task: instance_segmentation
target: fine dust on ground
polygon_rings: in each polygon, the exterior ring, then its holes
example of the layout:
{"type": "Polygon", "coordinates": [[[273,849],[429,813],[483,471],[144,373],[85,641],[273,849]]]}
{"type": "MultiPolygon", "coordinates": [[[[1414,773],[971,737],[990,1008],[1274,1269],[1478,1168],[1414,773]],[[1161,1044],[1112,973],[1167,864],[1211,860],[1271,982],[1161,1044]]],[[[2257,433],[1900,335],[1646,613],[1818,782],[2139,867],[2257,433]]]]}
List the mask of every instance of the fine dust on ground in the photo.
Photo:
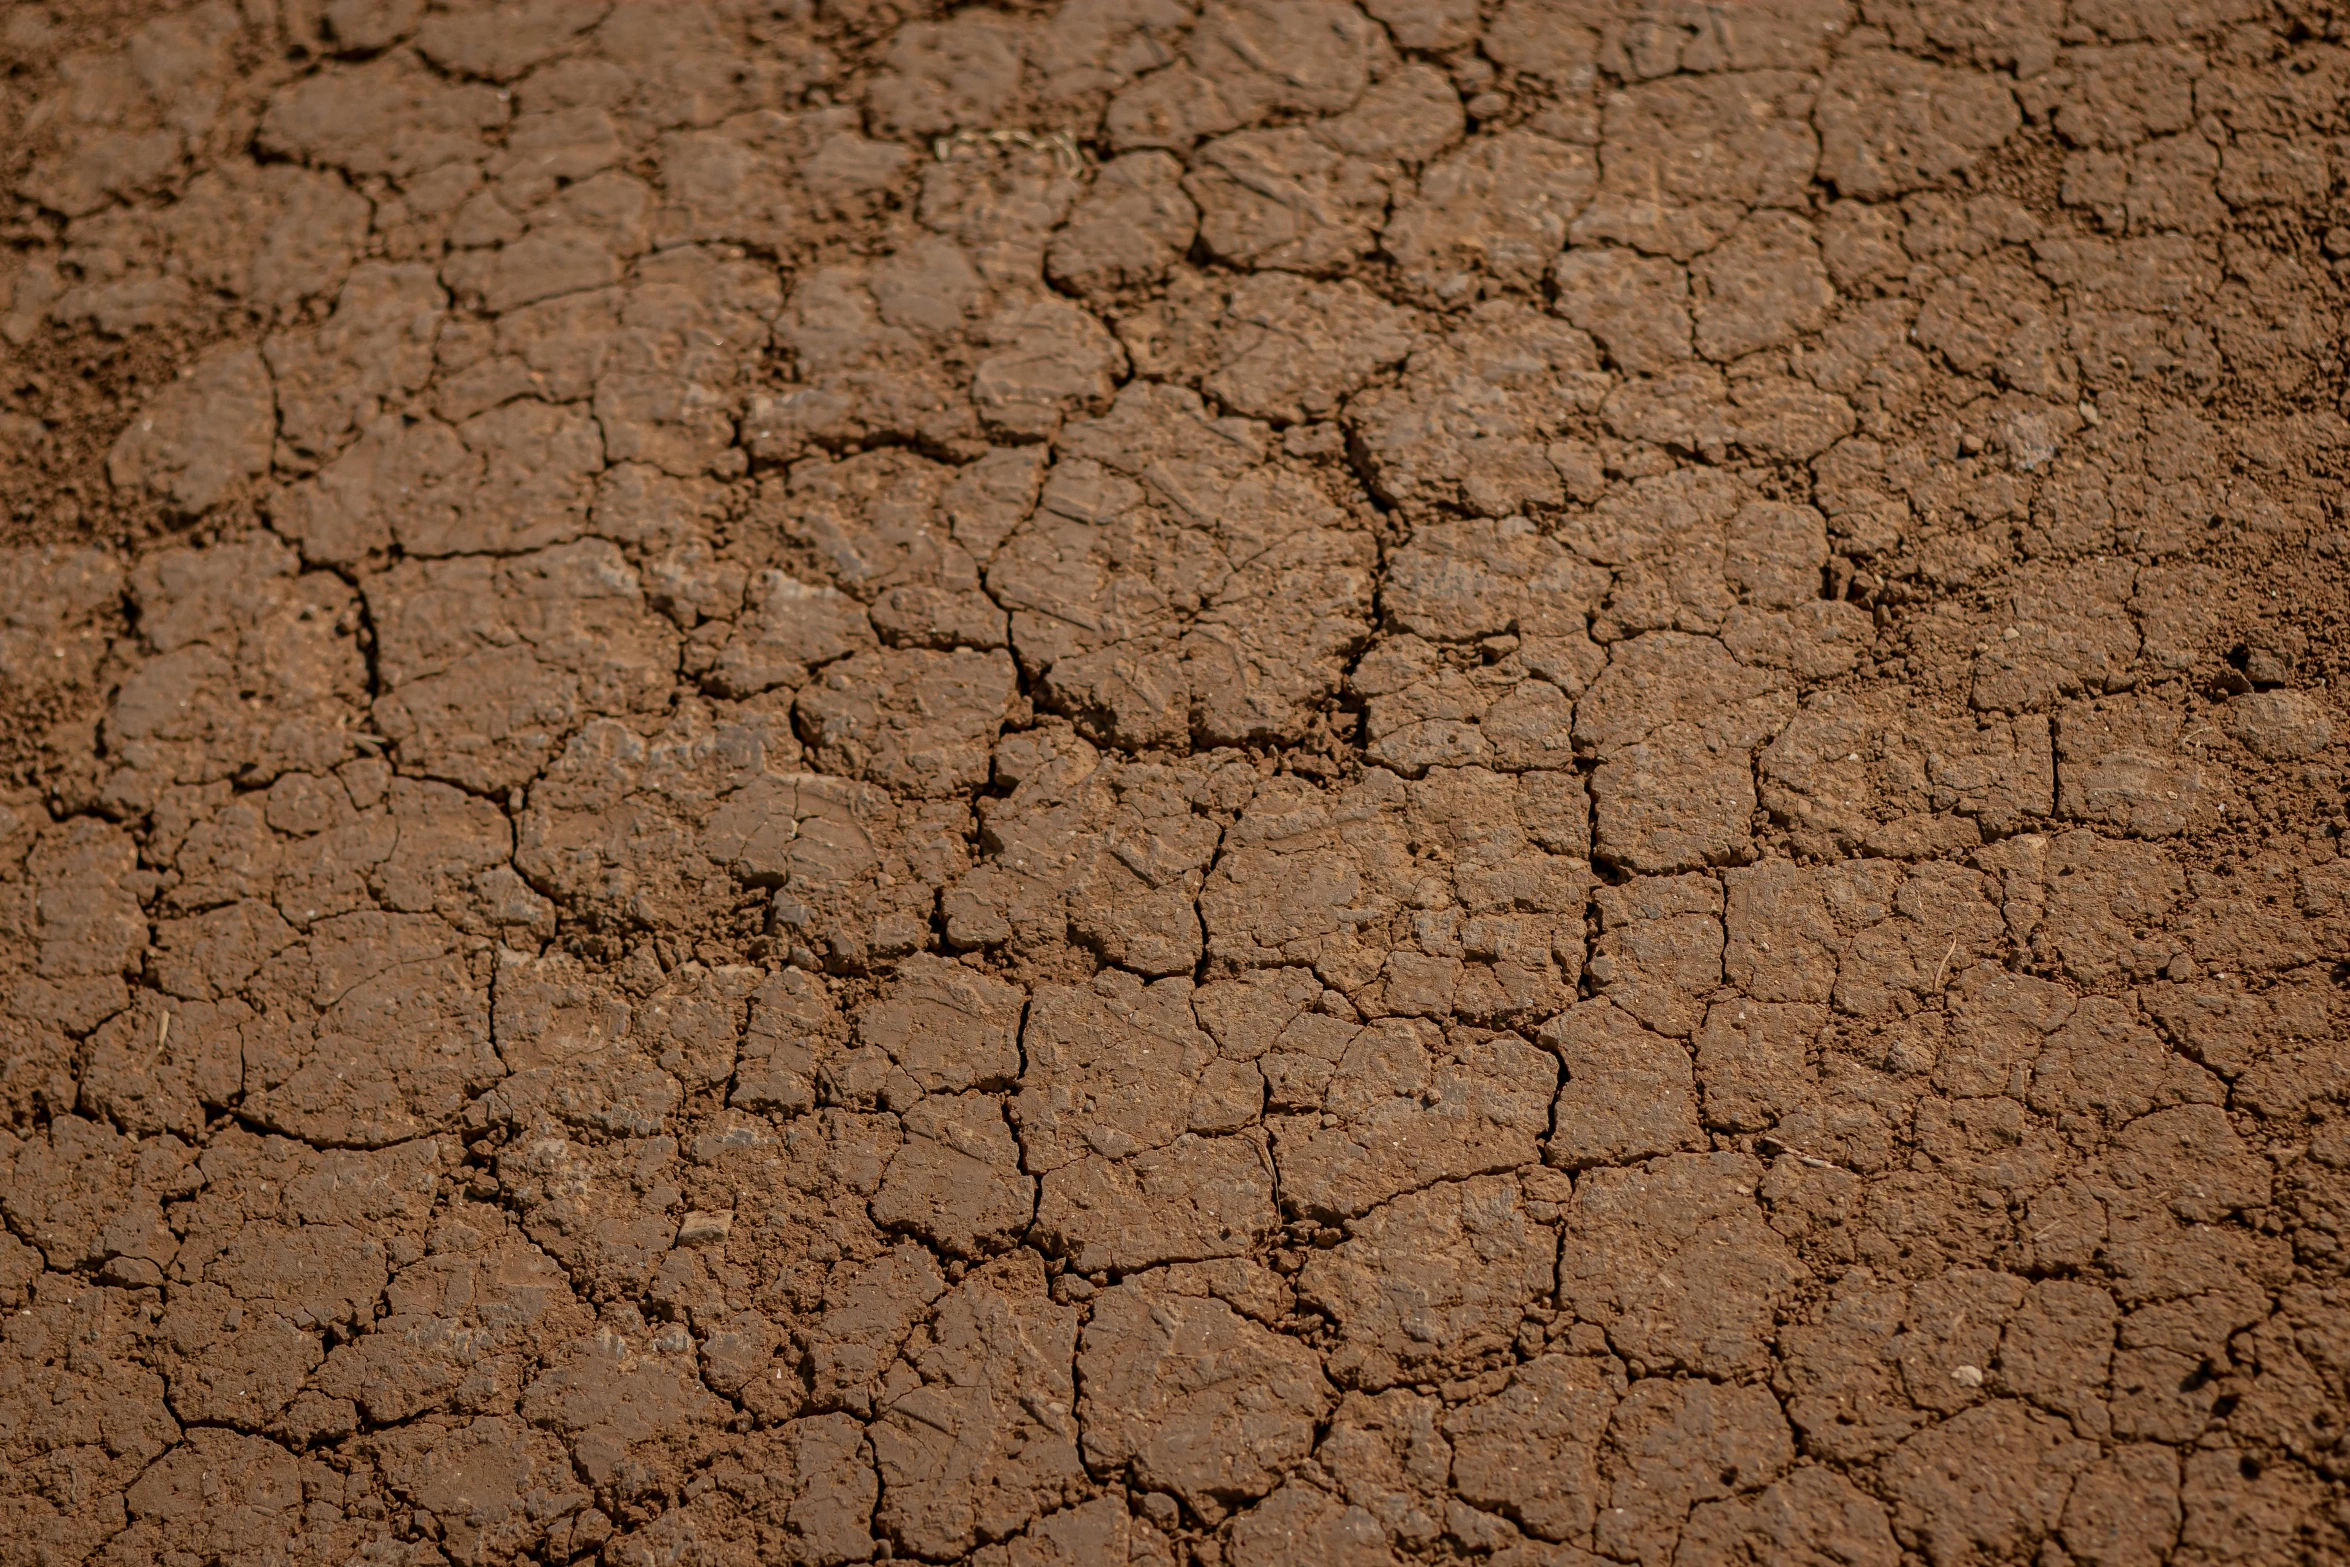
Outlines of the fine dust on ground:
{"type": "Polygon", "coordinates": [[[781,1564],[1624,1567],[2260,1567],[2350,1554],[2350,892],[2342,342],[2350,47],[2320,0],[1081,0],[956,8],[879,0],[17,0],[0,16],[0,1563],[781,1564]]]}

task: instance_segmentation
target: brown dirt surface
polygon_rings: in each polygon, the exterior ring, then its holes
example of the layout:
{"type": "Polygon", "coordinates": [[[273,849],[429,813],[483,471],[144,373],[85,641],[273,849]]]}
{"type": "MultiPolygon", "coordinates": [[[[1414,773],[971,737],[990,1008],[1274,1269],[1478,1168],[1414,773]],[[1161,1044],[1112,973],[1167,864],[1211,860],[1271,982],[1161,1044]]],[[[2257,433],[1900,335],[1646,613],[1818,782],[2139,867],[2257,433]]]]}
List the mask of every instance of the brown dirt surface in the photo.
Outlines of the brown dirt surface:
{"type": "Polygon", "coordinates": [[[298,0],[8,0],[0,37],[0,1566],[972,1563],[1004,1567],[2249,1567],[2350,1562],[2350,370],[2350,17],[2323,0],[298,0]]]}

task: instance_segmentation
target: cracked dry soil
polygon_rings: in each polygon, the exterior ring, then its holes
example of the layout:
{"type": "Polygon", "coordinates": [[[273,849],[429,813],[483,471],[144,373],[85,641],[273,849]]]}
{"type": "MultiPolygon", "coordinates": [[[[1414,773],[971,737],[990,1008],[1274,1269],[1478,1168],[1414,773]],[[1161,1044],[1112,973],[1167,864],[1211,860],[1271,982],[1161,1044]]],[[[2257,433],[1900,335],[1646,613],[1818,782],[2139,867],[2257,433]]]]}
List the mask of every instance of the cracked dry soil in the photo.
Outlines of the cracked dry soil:
{"type": "Polygon", "coordinates": [[[2350,889],[2342,767],[2346,28],[2312,0],[1071,0],[957,9],[859,0],[20,0],[0,13],[0,933],[0,1563],[799,1564],[2148,1567],[2350,1560],[2350,889]]]}

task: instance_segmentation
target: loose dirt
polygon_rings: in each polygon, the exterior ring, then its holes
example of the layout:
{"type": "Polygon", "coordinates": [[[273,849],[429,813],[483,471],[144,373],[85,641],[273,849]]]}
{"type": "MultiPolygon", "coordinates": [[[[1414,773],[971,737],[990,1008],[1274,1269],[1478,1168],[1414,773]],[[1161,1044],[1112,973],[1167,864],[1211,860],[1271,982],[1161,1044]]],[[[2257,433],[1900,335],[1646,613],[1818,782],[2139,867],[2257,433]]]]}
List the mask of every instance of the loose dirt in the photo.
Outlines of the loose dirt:
{"type": "Polygon", "coordinates": [[[18,0],[0,27],[0,1563],[791,1564],[2148,1567],[2350,1560],[2350,908],[2345,369],[2350,55],[2336,11],[2299,0],[1089,0],[960,8],[869,0],[18,0]]]}

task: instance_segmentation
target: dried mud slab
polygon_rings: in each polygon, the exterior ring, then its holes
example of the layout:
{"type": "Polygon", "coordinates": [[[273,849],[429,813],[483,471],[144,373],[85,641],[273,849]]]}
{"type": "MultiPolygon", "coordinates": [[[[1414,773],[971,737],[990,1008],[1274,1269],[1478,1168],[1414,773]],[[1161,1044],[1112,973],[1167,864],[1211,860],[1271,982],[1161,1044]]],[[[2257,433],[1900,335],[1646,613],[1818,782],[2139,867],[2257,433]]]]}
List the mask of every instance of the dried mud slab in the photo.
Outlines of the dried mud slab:
{"type": "Polygon", "coordinates": [[[2350,1560],[2350,817],[2343,354],[2350,23],[2309,1],[1057,0],[989,6],[769,0],[108,0],[0,10],[0,1563],[748,1564],[1207,1567],[2227,1567],[2350,1560]]]}

